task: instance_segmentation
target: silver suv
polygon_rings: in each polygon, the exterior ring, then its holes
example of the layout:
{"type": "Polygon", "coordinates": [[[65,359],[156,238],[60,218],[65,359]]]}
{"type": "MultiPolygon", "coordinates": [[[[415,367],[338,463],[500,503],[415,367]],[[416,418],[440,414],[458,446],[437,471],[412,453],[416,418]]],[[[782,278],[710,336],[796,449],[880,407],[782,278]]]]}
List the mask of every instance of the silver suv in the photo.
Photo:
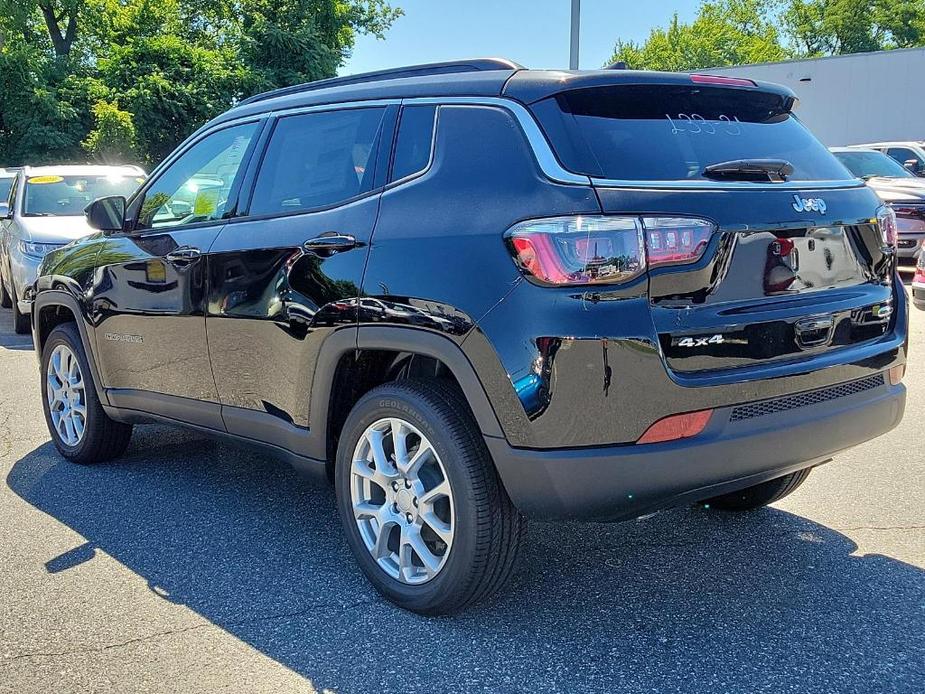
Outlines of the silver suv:
{"type": "Polygon", "coordinates": [[[145,172],[137,166],[111,166],[86,165],[68,166],[23,167],[14,173],[6,205],[0,209],[0,305],[13,308],[15,332],[23,335],[30,331],[29,313],[31,304],[26,294],[36,278],[38,266],[45,254],[91,232],[84,215],[85,207],[98,198],[113,195],[130,195],[145,179],[145,172]]]}

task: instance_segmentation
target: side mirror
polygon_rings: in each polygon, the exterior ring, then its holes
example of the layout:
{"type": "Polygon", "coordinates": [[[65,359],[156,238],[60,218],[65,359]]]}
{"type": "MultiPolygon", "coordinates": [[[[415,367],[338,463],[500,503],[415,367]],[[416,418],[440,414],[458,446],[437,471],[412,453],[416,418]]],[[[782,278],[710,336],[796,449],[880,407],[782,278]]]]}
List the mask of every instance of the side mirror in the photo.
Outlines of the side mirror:
{"type": "Polygon", "coordinates": [[[90,227],[108,233],[119,232],[124,229],[126,206],[126,199],[122,196],[110,196],[95,200],[85,208],[85,216],[90,227]]]}
{"type": "Polygon", "coordinates": [[[10,219],[12,216],[7,202],[0,202],[0,219],[10,219]]]}
{"type": "Polygon", "coordinates": [[[908,170],[913,173],[919,173],[919,161],[916,159],[908,159],[903,162],[903,166],[908,170]]]}

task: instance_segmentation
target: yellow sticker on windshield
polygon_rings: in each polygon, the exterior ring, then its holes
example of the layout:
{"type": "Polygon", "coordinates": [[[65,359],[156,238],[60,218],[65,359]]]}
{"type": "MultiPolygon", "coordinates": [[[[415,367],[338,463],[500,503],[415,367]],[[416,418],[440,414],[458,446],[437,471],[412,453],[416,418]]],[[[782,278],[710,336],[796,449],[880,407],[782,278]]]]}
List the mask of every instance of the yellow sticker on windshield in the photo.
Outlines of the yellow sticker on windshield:
{"type": "Polygon", "coordinates": [[[211,189],[198,192],[194,202],[194,207],[193,214],[197,216],[210,216],[216,211],[218,199],[218,189],[211,189]]]}
{"type": "Polygon", "coordinates": [[[60,183],[65,179],[61,176],[53,175],[46,175],[44,176],[37,176],[28,178],[27,182],[31,184],[47,184],[60,183]]]}

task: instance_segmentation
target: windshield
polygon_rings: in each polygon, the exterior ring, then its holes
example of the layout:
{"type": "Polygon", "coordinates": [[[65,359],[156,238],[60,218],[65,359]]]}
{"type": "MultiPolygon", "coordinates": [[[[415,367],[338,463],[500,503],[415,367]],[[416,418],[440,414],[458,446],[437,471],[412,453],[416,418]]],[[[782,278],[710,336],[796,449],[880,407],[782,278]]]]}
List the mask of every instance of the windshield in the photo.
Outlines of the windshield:
{"type": "Polygon", "coordinates": [[[841,151],[835,153],[836,158],[843,164],[856,176],[863,179],[880,176],[887,177],[901,177],[916,178],[913,174],[889,156],[880,152],[870,151],[859,151],[853,152],[841,151]]]}
{"type": "Polygon", "coordinates": [[[574,172],[610,179],[641,181],[704,179],[704,168],[712,164],[747,159],[782,159],[794,167],[790,180],[851,180],[851,176],[833,156],[789,111],[789,99],[778,94],[748,89],[661,84],[657,85],[626,85],[570,91],[535,104],[533,108],[562,163],[574,172]]]}
{"type": "Polygon", "coordinates": [[[113,195],[130,196],[144,179],[137,175],[115,175],[62,176],[54,175],[34,176],[26,179],[23,202],[23,216],[82,216],[85,208],[96,199],[113,195]]]}

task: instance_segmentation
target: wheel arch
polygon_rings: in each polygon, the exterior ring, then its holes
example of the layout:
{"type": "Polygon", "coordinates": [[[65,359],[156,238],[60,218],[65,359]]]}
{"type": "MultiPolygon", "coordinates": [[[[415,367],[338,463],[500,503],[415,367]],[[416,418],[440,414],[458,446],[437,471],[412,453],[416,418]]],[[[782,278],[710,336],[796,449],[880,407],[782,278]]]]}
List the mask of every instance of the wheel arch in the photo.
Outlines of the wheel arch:
{"type": "Polygon", "coordinates": [[[362,354],[383,352],[395,355],[381,366],[381,372],[390,376],[386,378],[380,378],[379,382],[392,381],[409,358],[422,357],[434,360],[445,368],[465,398],[482,435],[492,437],[503,437],[503,431],[486,392],[473,367],[459,345],[450,339],[426,330],[402,327],[362,326],[357,330],[342,330],[334,332],[325,342],[317,360],[312,384],[309,427],[313,435],[313,457],[326,460],[331,465],[339,431],[332,426],[338,413],[334,410],[345,363],[358,363],[362,354]]]}
{"type": "Polygon", "coordinates": [[[100,379],[96,361],[95,345],[82,310],[76,298],[67,291],[56,289],[40,291],[33,302],[32,335],[37,359],[41,362],[44,345],[50,333],[59,325],[72,322],[76,325],[90,368],[96,392],[102,404],[108,406],[108,400],[100,379]]]}

